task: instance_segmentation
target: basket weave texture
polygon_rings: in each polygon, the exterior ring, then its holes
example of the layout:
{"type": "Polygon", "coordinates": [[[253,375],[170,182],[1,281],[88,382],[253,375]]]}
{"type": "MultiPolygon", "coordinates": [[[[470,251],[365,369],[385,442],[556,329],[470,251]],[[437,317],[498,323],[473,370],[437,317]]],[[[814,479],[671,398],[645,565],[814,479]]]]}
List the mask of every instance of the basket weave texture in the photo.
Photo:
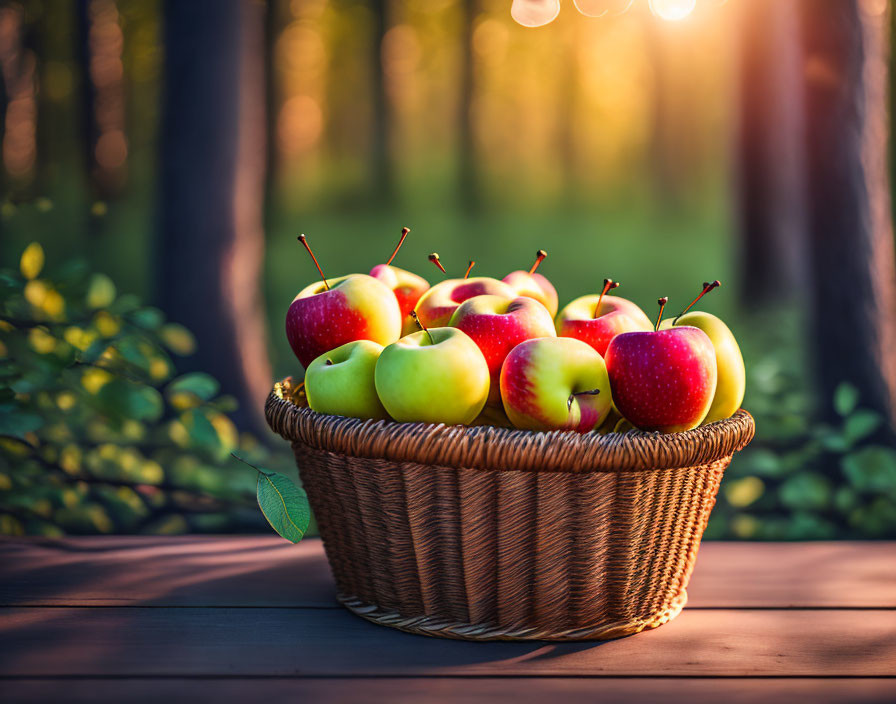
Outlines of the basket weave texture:
{"type": "Polygon", "coordinates": [[[669,622],[685,605],[687,584],[724,469],[754,435],[753,418],[743,409],[730,418],[688,432],[666,435],[638,432],[582,435],[570,432],[539,433],[486,426],[471,427],[361,420],[320,414],[306,408],[300,388],[287,379],[277,384],[266,402],[266,417],[273,430],[292,443],[301,477],[317,521],[342,604],[371,621],[422,634],[476,640],[597,640],[628,635],[669,622]]]}

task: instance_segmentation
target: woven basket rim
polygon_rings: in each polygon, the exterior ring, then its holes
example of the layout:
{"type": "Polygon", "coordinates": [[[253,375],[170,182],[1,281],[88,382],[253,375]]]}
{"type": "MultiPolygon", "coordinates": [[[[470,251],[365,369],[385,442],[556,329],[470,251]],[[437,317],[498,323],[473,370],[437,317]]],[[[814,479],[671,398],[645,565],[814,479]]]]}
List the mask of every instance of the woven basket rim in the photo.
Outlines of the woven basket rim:
{"type": "Polygon", "coordinates": [[[367,420],[318,413],[303,405],[299,387],[288,377],[274,385],[265,405],[265,416],[272,430],[291,443],[301,442],[315,448],[341,455],[456,468],[469,468],[498,471],[608,472],[672,469],[704,465],[732,455],[749,443],[755,432],[754,420],[746,410],[740,409],[732,417],[684,432],[667,434],[634,430],[624,433],[582,434],[571,431],[538,432],[487,426],[449,426],[438,424],[367,420]]]}

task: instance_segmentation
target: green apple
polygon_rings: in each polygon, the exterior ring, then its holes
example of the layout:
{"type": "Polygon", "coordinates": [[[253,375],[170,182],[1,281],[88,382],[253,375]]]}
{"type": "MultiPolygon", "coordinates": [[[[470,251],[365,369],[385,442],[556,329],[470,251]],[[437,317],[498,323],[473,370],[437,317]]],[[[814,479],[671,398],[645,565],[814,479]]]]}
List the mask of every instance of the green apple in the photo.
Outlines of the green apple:
{"type": "Polygon", "coordinates": [[[740,408],[745,392],[745,367],[741,351],[733,334],[726,324],[716,316],[702,311],[693,311],[680,316],[676,319],[665,319],[660,325],[660,329],[685,326],[695,327],[701,330],[709,337],[715,351],[717,371],[717,387],[709,411],[702,424],[706,424],[732,416],[740,408]]]}
{"type": "Polygon", "coordinates": [[[357,340],[343,345],[319,356],[310,363],[305,376],[305,388],[309,407],[315,411],[328,414],[359,418],[386,419],[388,416],[376,393],[374,377],[377,361],[384,348],[380,344],[367,340],[357,340]]]}
{"type": "Polygon", "coordinates": [[[483,409],[489,394],[489,369],[482,352],[469,336],[459,329],[442,327],[423,330],[406,336],[385,348],[377,361],[375,372],[375,386],[381,402],[391,417],[398,421],[440,423],[450,425],[471,423],[483,409]]]}

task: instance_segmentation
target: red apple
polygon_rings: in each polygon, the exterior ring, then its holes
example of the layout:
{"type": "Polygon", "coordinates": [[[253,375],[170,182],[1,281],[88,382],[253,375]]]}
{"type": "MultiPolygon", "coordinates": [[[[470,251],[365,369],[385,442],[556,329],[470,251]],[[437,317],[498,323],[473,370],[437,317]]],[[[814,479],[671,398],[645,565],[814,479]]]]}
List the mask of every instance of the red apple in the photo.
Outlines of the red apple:
{"type": "Polygon", "coordinates": [[[467,300],[460,305],[451,317],[449,325],[465,332],[480,348],[488,365],[491,382],[488,402],[500,404],[500,387],[499,383],[501,367],[507,355],[519,343],[529,339],[555,336],[552,316],[542,304],[529,297],[508,298],[494,295],[480,295],[467,300]]]}
{"type": "Polygon", "coordinates": [[[590,344],[600,355],[605,355],[610,341],[617,335],[624,332],[651,331],[654,326],[644,312],[635,303],[623,298],[605,294],[620,284],[609,279],[605,279],[602,293],[598,295],[586,295],[572,301],[560,312],[556,319],[556,329],[558,336],[575,338],[590,344]]]}
{"type": "Polygon", "coordinates": [[[392,254],[386,263],[374,266],[370,271],[370,275],[382,281],[386,286],[392,290],[398,302],[403,320],[413,311],[419,299],[425,291],[429,289],[429,282],[416,274],[391,265],[391,264],[411,229],[404,227],[400,239],[392,254]]]}
{"type": "Polygon", "coordinates": [[[298,239],[307,250],[323,280],[303,288],[291,303],[286,316],[286,332],[290,345],[303,367],[307,368],[313,360],[322,354],[355,340],[369,340],[386,346],[399,338],[402,325],[401,315],[395,295],[380,281],[368,275],[356,274],[327,280],[303,235],[298,239]]]}
{"type": "Polygon", "coordinates": [[[421,322],[428,327],[442,327],[448,324],[452,316],[461,303],[476,296],[490,294],[512,299],[516,297],[514,290],[504,283],[493,278],[487,277],[474,277],[467,279],[447,279],[432,286],[419,300],[415,310],[421,322]]]}
{"type": "Polygon", "coordinates": [[[556,315],[558,308],[558,296],[555,288],[545,276],[535,272],[539,265],[547,255],[545,250],[538,250],[535,262],[529,271],[519,270],[510,273],[502,280],[516,291],[517,295],[530,297],[542,303],[552,316],[556,315]]]}
{"type": "Polygon", "coordinates": [[[394,293],[403,317],[407,316],[415,307],[420,298],[429,288],[429,281],[413,273],[400,268],[385,264],[380,264],[373,267],[370,272],[371,276],[383,282],[394,293]]]}
{"type": "Polygon", "coordinates": [[[356,340],[369,340],[385,346],[399,339],[402,326],[402,318],[395,296],[382,282],[368,275],[356,274],[327,280],[328,290],[322,281],[312,284],[301,291],[289,307],[286,318],[287,337],[296,356],[305,369],[319,355],[356,340]]]}
{"type": "Polygon", "coordinates": [[[717,382],[717,370],[715,352],[709,337],[700,329],[686,325],[658,331],[621,333],[611,340],[605,358],[615,406],[625,419],[642,430],[666,432],[679,432],[697,427],[707,415],[715,394],[717,382]]]}

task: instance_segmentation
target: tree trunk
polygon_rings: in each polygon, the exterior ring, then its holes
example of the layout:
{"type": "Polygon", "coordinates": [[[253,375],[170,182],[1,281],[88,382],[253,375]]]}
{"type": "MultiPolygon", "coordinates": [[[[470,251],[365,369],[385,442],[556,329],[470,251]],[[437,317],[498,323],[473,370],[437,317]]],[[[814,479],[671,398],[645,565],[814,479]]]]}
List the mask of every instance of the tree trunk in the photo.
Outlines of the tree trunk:
{"type": "Polygon", "coordinates": [[[265,140],[263,54],[265,6],[250,0],[165,0],[165,95],[161,134],[161,181],[159,185],[161,217],[159,297],[169,317],[184,324],[195,333],[199,350],[189,363],[218,377],[224,391],[240,401],[239,425],[262,430],[261,408],[271,380],[259,279],[264,249],[261,206],[263,199],[265,140]]]}
{"type": "Polygon", "coordinates": [[[461,4],[462,19],[461,24],[461,58],[458,123],[459,131],[458,197],[463,208],[469,212],[477,212],[481,206],[481,197],[477,166],[475,136],[472,107],[475,90],[475,61],[473,47],[473,25],[478,9],[478,0],[464,0],[461,4]]]}
{"type": "Polygon", "coordinates": [[[390,144],[390,106],[386,86],[382,56],[383,41],[389,25],[389,0],[373,0],[372,7],[374,17],[372,39],[371,73],[373,97],[373,118],[371,122],[371,134],[370,187],[376,203],[380,205],[388,205],[394,198],[394,178],[390,144]]]}
{"type": "Polygon", "coordinates": [[[804,175],[800,167],[804,163],[801,100],[797,99],[802,81],[798,37],[798,8],[795,3],[776,0],[751,0],[741,6],[740,96],[739,119],[736,147],[738,159],[738,199],[741,252],[740,282],[741,300],[755,309],[791,298],[804,288],[806,280],[805,245],[804,175]]]}
{"type": "Polygon", "coordinates": [[[86,165],[91,186],[96,197],[106,200],[119,196],[124,188],[127,176],[126,156],[128,151],[125,135],[125,89],[122,63],[124,40],[117,6],[114,0],[79,0],[77,7],[78,45],[82,77],[82,98],[83,144],[86,165]]]}
{"type": "Polygon", "coordinates": [[[812,274],[809,297],[815,332],[814,350],[827,413],[832,416],[831,396],[840,381],[849,381],[859,389],[862,405],[881,412],[896,430],[896,273],[887,158],[888,152],[887,66],[888,11],[870,15],[871,4],[853,0],[804,0],[801,6],[804,50],[808,219],[812,274]]]}

